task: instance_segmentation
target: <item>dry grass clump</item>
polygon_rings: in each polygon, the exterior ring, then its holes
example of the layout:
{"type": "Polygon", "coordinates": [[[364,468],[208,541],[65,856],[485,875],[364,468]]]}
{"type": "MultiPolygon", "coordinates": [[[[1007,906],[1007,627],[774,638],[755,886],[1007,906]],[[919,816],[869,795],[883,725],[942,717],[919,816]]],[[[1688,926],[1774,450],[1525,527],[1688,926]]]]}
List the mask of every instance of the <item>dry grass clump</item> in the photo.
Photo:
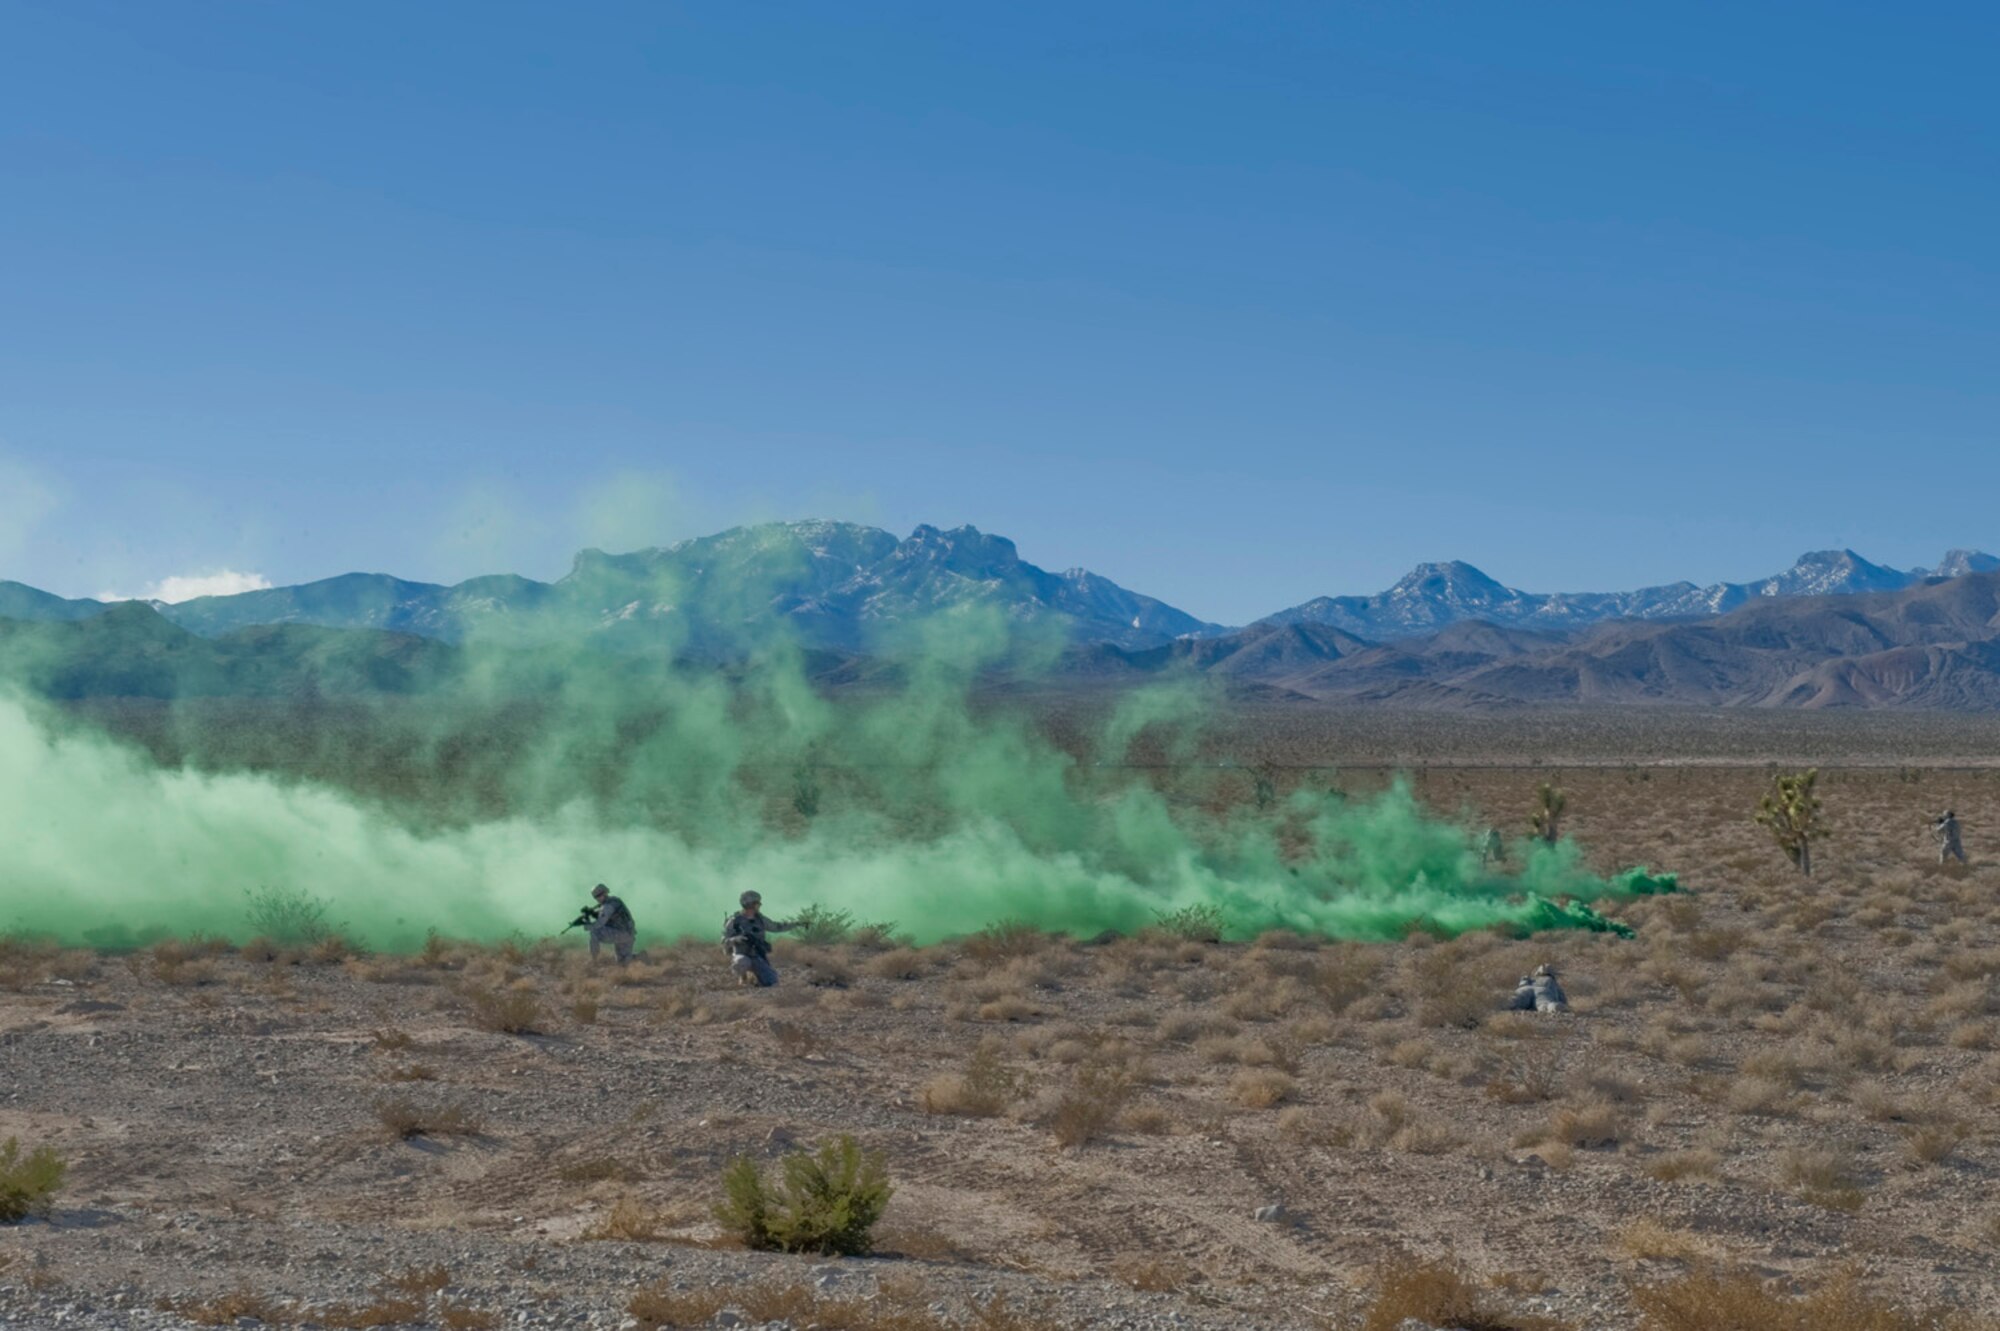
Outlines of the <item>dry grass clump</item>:
{"type": "Polygon", "coordinates": [[[478,1136],[483,1130],[483,1123],[476,1113],[463,1104],[452,1102],[424,1105],[402,1096],[377,1101],[375,1108],[376,1118],[392,1138],[401,1140],[421,1136],[478,1136]]]}
{"type": "Polygon", "coordinates": [[[1713,1180],[1719,1177],[1722,1159],[1716,1151],[1705,1148],[1695,1148],[1662,1155],[1645,1166],[1645,1172],[1651,1177],[1662,1182],[1679,1182],[1692,1179],[1713,1180]]]}
{"type": "Polygon", "coordinates": [[[1731,1112],[1744,1115],[1775,1117],[1789,1113],[1794,1108],[1791,1087],[1785,1083],[1765,1076],[1752,1075],[1740,1078],[1728,1087],[1723,1101],[1731,1112]]]}
{"type": "Polygon", "coordinates": [[[1497,971],[1490,958],[1469,958],[1458,944],[1438,945],[1419,958],[1414,969],[1417,1019],[1426,1026],[1472,1028],[1502,1009],[1502,1000],[1512,992],[1512,985],[1496,979],[1497,971]]]}
{"type": "Polygon", "coordinates": [[[1251,1109],[1269,1109],[1288,1101],[1297,1091],[1297,1082],[1293,1077],[1275,1068],[1246,1068],[1237,1073],[1230,1084],[1230,1095],[1240,1104],[1251,1109]]]}
{"type": "Polygon", "coordinates": [[[1047,1124],[1059,1145],[1066,1147],[1080,1147],[1102,1135],[1115,1124],[1135,1091],[1130,1076],[1124,1069],[1091,1064],[1079,1067],[1069,1085],[1056,1097],[1047,1114],[1047,1124]]]}
{"type": "Polygon", "coordinates": [[[516,1035],[538,1033],[545,1024],[540,1002],[532,991],[514,987],[498,988],[467,986],[463,993],[474,1025],[483,1030],[516,1035]]]}
{"type": "Polygon", "coordinates": [[[988,964],[1037,955],[1046,949],[1066,941],[1023,919],[996,922],[960,940],[959,949],[968,960],[988,964]]]}
{"type": "Polygon", "coordinates": [[[921,1282],[884,1278],[872,1298],[823,1294],[807,1285],[738,1283],[712,1289],[678,1290],[661,1285],[632,1296],[626,1310],[643,1331],[657,1331],[704,1326],[725,1308],[738,1309],[755,1324],[778,1323],[829,1331],[1054,1331],[1063,1324],[1033,1310],[1015,1310],[1001,1294],[966,1304],[961,1317],[946,1317],[933,1310],[937,1300],[921,1282]]]}
{"type": "Polygon", "coordinates": [[[1492,1290],[1455,1266],[1444,1263],[1415,1261],[1383,1264],[1375,1273],[1373,1299],[1361,1319],[1358,1331],[1399,1331],[1410,1320],[1426,1326],[1454,1328],[1458,1331],[1569,1331],[1569,1324],[1515,1310],[1492,1290]]]}
{"type": "Polygon", "coordinates": [[[296,1320],[296,1309],[291,1305],[245,1288],[206,1298],[190,1297],[161,1300],[157,1305],[160,1311],[169,1312],[197,1326],[212,1327],[235,1327],[241,1322],[281,1325],[296,1320]]]}
{"type": "Polygon", "coordinates": [[[1913,1128],[1905,1133],[1905,1142],[1908,1155],[1912,1162],[1921,1166],[1935,1166],[1949,1159],[1966,1139],[1972,1135],[1971,1127],[1956,1121],[1944,1121],[1913,1128]]]}
{"type": "Polygon", "coordinates": [[[1704,1266],[1666,1283],[1635,1288],[1632,1295],[1645,1331],[1952,1331],[1994,1327],[1994,1322],[1952,1310],[1909,1310],[1869,1294],[1851,1271],[1843,1273],[1813,1293],[1797,1298],[1786,1296],[1747,1273],[1724,1272],[1704,1266]]]}
{"type": "Polygon", "coordinates": [[[1023,1088],[1021,1076],[1004,1064],[999,1047],[990,1041],[982,1041],[960,1072],[942,1074],[925,1083],[919,1093],[919,1103],[926,1113],[978,1117],[993,1117],[1004,1113],[1020,1099],[1023,1088]]]}
{"type": "Polygon", "coordinates": [[[1675,1261],[1689,1264],[1713,1258],[1713,1245],[1706,1239],[1690,1230],[1671,1227],[1651,1218],[1641,1218],[1626,1225],[1617,1235],[1612,1246],[1617,1254],[1639,1261],[1675,1261]]]}
{"type": "Polygon", "coordinates": [[[1579,1106],[1567,1106],[1558,1110],[1544,1130],[1532,1140],[1521,1143],[1528,1145],[1544,1142],[1566,1145],[1573,1148],[1589,1150],[1614,1148],[1626,1137],[1626,1129],[1621,1111],[1617,1106],[1608,1102],[1594,1102],[1579,1106]]]}
{"type": "Polygon", "coordinates": [[[651,1209],[633,1197],[626,1196],[616,1199],[610,1209],[584,1230],[581,1236],[586,1241],[659,1242],[672,1228],[686,1220],[688,1216],[651,1209]]]}
{"type": "Polygon", "coordinates": [[[1443,1154],[1462,1144],[1462,1139],[1445,1121],[1414,1113],[1406,1096],[1394,1090],[1384,1090],[1370,1098],[1360,1122],[1349,1129],[1354,1138],[1370,1145],[1413,1154],[1443,1154]]]}
{"type": "Polygon", "coordinates": [[[1550,1050],[1530,1049],[1505,1058],[1486,1084],[1484,1093],[1503,1104],[1521,1104],[1551,1101],[1558,1097],[1560,1089],[1560,1076],[1555,1052],[1550,1050]]]}
{"type": "Polygon", "coordinates": [[[1849,1155],[1840,1149],[1831,1146],[1815,1148],[1792,1148],[1778,1157],[1779,1175],[1782,1183],[1806,1201],[1834,1210],[1855,1211],[1860,1209],[1864,1195],[1849,1155]]]}

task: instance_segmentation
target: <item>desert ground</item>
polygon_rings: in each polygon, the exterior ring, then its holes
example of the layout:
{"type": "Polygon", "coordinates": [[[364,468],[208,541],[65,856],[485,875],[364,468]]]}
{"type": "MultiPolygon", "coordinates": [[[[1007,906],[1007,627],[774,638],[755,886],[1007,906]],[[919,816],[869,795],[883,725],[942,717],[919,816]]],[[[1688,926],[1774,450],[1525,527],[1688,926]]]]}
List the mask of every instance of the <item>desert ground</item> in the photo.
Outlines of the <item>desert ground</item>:
{"type": "MultiPolygon", "coordinates": [[[[737,990],[714,942],[645,936],[631,967],[591,966],[577,937],[477,945],[441,939],[420,956],[184,939],[117,956],[0,941],[0,1139],[59,1151],[70,1170],[47,1215],[0,1228],[0,1325],[20,1328],[239,1326],[1042,1328],[1865,1328],[2000,1325],[2000,773],[1992,726],[1923,716],[1332,719],[1276,708],[1247,718],[1219,750],[1285,784],[1334,778],[1361,793],[1401,770],[1441,816],[1519,830],[1542,781],[1568,792],[1565,830],[1603,872],[1638,864],[1679,874],[1684,892],[1609,906],[1637,938],[1575,932],[1349,944],[1285,934],[1218,944],[1183,931],[1077,941],[1010,926],[920,949],[877,936],[778,944],[779,988],[737,990]],[[732,1157],[770,1161],[847,1133],[882,1158],[895,1191],[866,1258],[747,1252],[712,1214],[732,1157]],[[1817,763],[1829,827],[1805,880],[1750,817],[1777,766],[1817,763]],[[1573,1010],[1560,1016],[1503,1012],[1517,978],[1544,961],[1558,968],[1573,1010]],[[1925,822],[1948,805],[1963,822],[1971,867],[1939,867],[1925,822]]],[[[811,898],[774,884],[770,907],[781,918],[811,898]]]]}

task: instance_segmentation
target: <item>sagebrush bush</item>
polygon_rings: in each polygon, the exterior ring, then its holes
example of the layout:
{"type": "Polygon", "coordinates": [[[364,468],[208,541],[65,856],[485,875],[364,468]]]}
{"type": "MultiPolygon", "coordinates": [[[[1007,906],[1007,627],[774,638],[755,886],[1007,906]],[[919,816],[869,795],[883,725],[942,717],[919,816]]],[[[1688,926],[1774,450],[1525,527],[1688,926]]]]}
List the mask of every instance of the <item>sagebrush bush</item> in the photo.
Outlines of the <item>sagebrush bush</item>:
{"type": "Polygon", "coordinates": [[[754,1159],[740,1155],[724,1170],[724,1199],[715,1210],[717,1221],[752,1249],[842,1255],[865,1255],[872,1250],[872,1232],[893,1192],[881,1154],[864,1152],[853,1137],[844,1135],[811,1152],[799,1151],[783,1158],[776,1182],[767,1178],[754,1159]]]}
{"type": "Polygon", "coordinates": [[[1080,1066],[1071,1083],[1056,1099],[1049,1115],[1049,1125],[1058,1143],[1066,1147],[1083,1146],[1112,1127],[1131,1098],[1133,1087],[1126,1071],[1097,1065],[1080,1066]]]}
{"type": "Polygon", "coordinates": [[[491,989],[473,987],[466,990],[465,997],[470,1007],[473,1021],[480,1029],[506,1034],[531,1034],[539,1031],[544,1021],[540,1002],[532,992],[515,988],[491,989]]]}
{"type": "Polygon", "coordinates": [[[1958,1320],[1950,1313],[1904,1309],[1868,1294],[1848,1272],[1804,1298],[1790,1298],[1764,1285],[1753,1275],[1700,1267],[1675,1281],[1636,1289],[1632,1294],[1646,1331],[1938,1331],[1961,1325],[1975,1327],[1978,1322],[1958,1320]]]}
{"type": "Polygon", "coordinates": [[[67,1162],[49,1146],[39,1147],[23,1155],[17,1138],[9,1138],[0,1148],[0,1224],[14,1224],[30,1217],[46,1215],[67,1172],[67,1162]]]}
{"type": "Polygon", "coordinates": [[[1411,1321],[1431,1326],[1455,1328],[1459,1331],[1566,1331],[1566,1324],[1538,1316],[1516,1313],[1492,1291],[1452,1265],[1414,1261],[1385,1264],[1376,1272],[1374,1298],[1361,1323],[1361,1331],[1397,1331],[1411,1321]]]}

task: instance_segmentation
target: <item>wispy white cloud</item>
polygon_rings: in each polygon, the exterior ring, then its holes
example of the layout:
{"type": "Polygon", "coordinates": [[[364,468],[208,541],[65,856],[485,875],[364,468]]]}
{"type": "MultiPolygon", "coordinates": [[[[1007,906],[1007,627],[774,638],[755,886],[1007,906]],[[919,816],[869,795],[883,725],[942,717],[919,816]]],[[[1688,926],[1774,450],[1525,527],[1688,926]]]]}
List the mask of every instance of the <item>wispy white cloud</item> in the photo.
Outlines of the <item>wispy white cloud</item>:
{"type": "Polygon", "coordinates": [[[106,601],[145,600],[176,603],[201,597],[229,595],[270,588],[273,584],[262,574],[223,569],[194,574],[174,575],[159,580],[139,594],[102,593],[97,599],[106,601]]]}

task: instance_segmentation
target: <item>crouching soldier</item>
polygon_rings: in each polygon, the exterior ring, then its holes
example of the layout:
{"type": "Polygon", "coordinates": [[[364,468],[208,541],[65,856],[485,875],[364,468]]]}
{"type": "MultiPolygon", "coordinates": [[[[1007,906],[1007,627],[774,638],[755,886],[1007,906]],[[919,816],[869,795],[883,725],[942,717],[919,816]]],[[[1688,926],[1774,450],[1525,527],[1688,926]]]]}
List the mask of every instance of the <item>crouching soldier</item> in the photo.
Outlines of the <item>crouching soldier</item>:
{"type": "Polygon", "coordinates": [[[635,922],[629,910],[621,899],[610,893],[607,886],[600,884],[593,889],[592,895],[596,905],[596,915],[589,928],[590,957],[595,961],[603,944],[610,944],[620,966],[629,962],[634,948],[636,933],[635,922]]]}
{"type": "Polygon", "coordinates": [[[740,909],[726,920],[722,938],[731,953],[731,971],[737,975],[739,985],[753,982],[761,987],[775,986],[780,978],[769,960],[772,948],[765,934],[790,930],[795,924],[770,920],[761,914],[761,894],[747,890],[740,897],[740,909]]]}

